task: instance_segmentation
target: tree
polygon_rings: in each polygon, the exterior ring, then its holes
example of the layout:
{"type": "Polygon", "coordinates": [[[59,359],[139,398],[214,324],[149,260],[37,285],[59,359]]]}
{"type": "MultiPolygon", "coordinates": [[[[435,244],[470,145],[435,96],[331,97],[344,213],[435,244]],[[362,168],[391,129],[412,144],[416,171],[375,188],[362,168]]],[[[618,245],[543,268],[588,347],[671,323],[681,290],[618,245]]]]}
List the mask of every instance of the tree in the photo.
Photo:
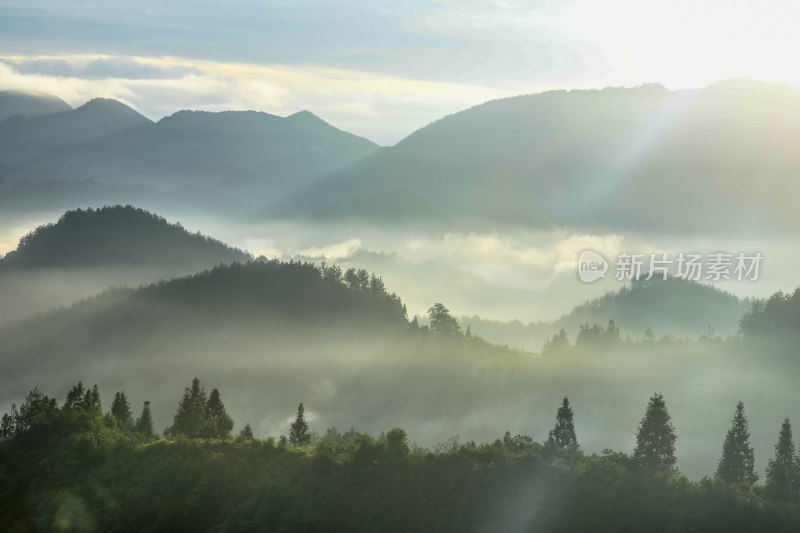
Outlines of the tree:
{"type": "Polygon", "coordinates": [[[26,395],[25,401],[20,407],[16,419],[15,429],[17,432],[26,431],[38,423],[47,420],[58,411],[57,402],[42,393],[38,388],[35,388],[26,395]]]}
{"type": "Polygon", "coordinates": [[[198,378],[194,378],[191,387],[187,387],[182,398],[179,402],[178,410],[174,416],[173,425],[166,431],[170,436],[182,435],[189,438],[196,438],[200,437],[203,430],[203,425],[206,418],[206,394],[204,390],[200,385],[198,378]]]}
{"type": "Polygon", "coordinates": [[[659,468],[670,468],[676,463],[675,450],[675,442],[677,438],[662,395],[656,394],[651,397],[644,416],[641,421],[636,439],[637,443],[634,456],[642,465],[659,468]]]}
{"type": "Polygon", "coordinates": [[[219,392],[215,387],[210,394],[206,405],[204,429],[204,437],[214,437],[219,438],[224,441],[225,438],[229,436],[234,424],[233,420],[226,411],[219,392]]]}
{"type": "Polygon", "coordinates": [[[547,443],[548,446],[558,449],[577,448],[578,445],[573,420],[573,412],[570,406],[568,398],[564,397],[561,407],[557,410],[556,423],[554,429],[550,431],[547,443]]]}
{"type": "Polygon", "coordinates": [[[428,309],[428,313],[430,328],[433,332],[449,334],[461,334],[461,329],[456,319],[452,316],[447,308],[441,303],[435,303],[432,307],[428,309]]]}
{"type": "Polygon", "coordinates": [[[731,427],[726,436],[723,446],[723,453],[718,465],[716,476],[724,481],[752,486],[757,482],[758,476],[754,470],[754,451],[750,444],[750,435],[747,420],[745,416],[743,402],[738,402],[731,427]]]}
{"type": "Polygon", "coordinates": [[[0,421],[0,437],[9,438],[15,434],[18,415],[16,404],[12,404],[10,413],[5,413],[0,421]]]}
{"type": "Polygon", "coordinates": [[[127,426],[132,420],[132,413],[130,405],[124,392],[116,392],[111,407],[111,413],[120,425],[127,426]]]}
{"type": "Polygon", "coordinates": [[[301,402],[298,407],[295,420],[290,426],[289,439],[290,443],[297,446],[308,445],[311,441],[311,434],[309,428],[304,416],[304,406],[301,402]]]}
{"type": "Polygon", "coordinates": [[[239,437],[243,439],[253,439],[254,437],[252,428],[250,424],[246,423],[242,430],[240,432],[239,437]]]}
{"type": "Polygon", "coordinates": [[[392,428],[386,435],[386,440],[388,451],[393,455],[400,457],[404,457],[408,455],[410,449],[409,448],[407,436],[406,432],[400,428],[392,428]]]}
{"type": "Polygon", "coordinates": [[[95,383],[91,389],[86,389],[83,400],[82,405],[83,410],[87,412],[96,412],[98,413],[102,411],[102,405],[98,387],[95,383]]]}
{"type": "Polygon", "coordinates": [[[780,431],[778,442],[775,447],[775,457],[769,461],[766,472],[766,491],[772,497],[783,500],[796,501],[798,494],[798,467],[792,435],[792,430],[790,420],[785,418],[780,431]]]}
{"type": "Polygon", "coordinates": [[[63,409],[73,411],[82,410],[85,391],[84,386],[80,380],[77,385],[73,386],[67,394],[63,407],[63,409]]]}
{"type": "Polygon", "coordinates": [[[135,431],[143,435],[147,440],[154,436],[152,416],[149,401],[145,401],[142,410],[140,417],[136,420],[135,427],[135,431]]]}
{"type": "Polygon", "coordinates": [[[542,354],[547,355],[565,352],[571,347],[566,331],[563,328],[550,339],[546,341],[542,349],[542,354]]]}

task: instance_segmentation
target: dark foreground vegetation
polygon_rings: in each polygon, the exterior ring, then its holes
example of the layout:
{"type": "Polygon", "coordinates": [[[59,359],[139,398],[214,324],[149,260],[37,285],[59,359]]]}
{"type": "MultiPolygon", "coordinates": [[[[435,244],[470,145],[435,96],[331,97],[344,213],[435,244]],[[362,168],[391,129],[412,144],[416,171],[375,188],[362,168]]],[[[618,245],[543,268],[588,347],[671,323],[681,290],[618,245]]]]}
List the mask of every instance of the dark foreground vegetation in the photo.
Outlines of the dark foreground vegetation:
{"type": "Polygon", "coordinates": [[[584,455],[577,441],[571,406],[566,398],[556,414],[556,422],[545,443],[510,433],[489,444],[459,443],[457,437],[429,451],[410,443],[405,431],[396,427],[378,437],[331,428],[322,436],[311,432],[301,404],[285,438],[255,439],[249,423],[232,439],[233,423],[216,388],[208,396],[196,378],[184,393],[165,438],[155,435],[148,402],[135,418],[124,392],[115,394],[110,410],[104,414],[97,387],[73,386],[62,405],[36,390],[2,419],[0,443],[0,531],[360,531],[367,532],[512,531],[674,531],[763,532],[798,531],[799,521],[797,462],[788,421],[784,424],[764,484],[757,484],[743,405],[737,407],[714,478],[691,483],[675,469],[675,433],[662,395],[652,396],[636,433],[636,448],[632,456],[608,450],[599,455],[584,455]]]}

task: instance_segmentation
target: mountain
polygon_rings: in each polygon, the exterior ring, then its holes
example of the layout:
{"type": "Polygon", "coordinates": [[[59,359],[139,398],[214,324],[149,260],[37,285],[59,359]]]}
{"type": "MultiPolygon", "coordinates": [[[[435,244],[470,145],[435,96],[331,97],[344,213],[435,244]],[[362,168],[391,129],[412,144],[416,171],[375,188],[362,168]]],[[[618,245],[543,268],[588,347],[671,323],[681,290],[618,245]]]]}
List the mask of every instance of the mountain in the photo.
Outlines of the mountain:
{"type": "Polygon", "coordinates": [[[189,233],[179,224],[171,224],[161,217],[131,206],[115,206],[98,209],[76,210],[65,213],[56,223],[40,226],[22,238],[17,249],[0,258],[0,271],[22,269],[48,269],[102,267],[115,265],[128,267],[193,265],[210,267],[220,263],[249,260],[250,256],[242,251],[196,233],[189,233]]]}
{"type": "Polygon", "coordinates": [[[251,260],[250,254],[197,233],[190,233],[180,225],[167,222],[164,218],[131,206],[116,206],[97,209],[80,209],[67,212],[56,222],[42,225],[23,237],[17,248],[0,258],[0,324],[20,319],[56,306],[66,305],[99,292],[110,286],[132,286],[190,274],[222,263],[243,262],[251,260]]]}
{"type": "Polygon", "coordinates": [[[589,227],[684,230],[746,228],[755,226],[796,227],[800,218],[792,203],[800,191],[794,172],[800,163],[800,88],[766,83],[729,80],[697,90],[670,91],[660,85],[596,90],[555,91],[492,101],[446,117],[410,135],[395,146],[378,151],[308,186],[275,208],[284,216],[375,219],[385,202],[393,202],[392,211],[398,212],[396,196],[388,191],[402,191],[409,204],[407,219],[419,217],[422,204],[433,218],[478,219],[532,226],[568,225],[589,227]]]}
{"type": "Polygon", "coordinates": [[[127,131],[150,124],[151,121],[126,105],[111,99],[94,99],[76,109],[29,118],[17,116],[0,123],[0,161],[8,165],[27,165],[40,170],[48,169],[47,162],[62,153],[68,153],[85,144],[115,136],[127,131]]]}
{"type": "Polygon", "coordinates": [[[0,92],[0,122],[1,122],[12,116],[17,115],[28,118],[60,112],[69,111],[71,108],[67,103],[60,99],[51,95],[27,93],[18,91],[5,90],[0,92]]]}
{"type": "Polygon", "coordinates": [[[474,333],[492,342],[505,344],[532,351],[539,351],[545,341],[563,328],[573,340],[582,324],[606,326],[610,320],[614,321],[624,337],[628,335],[635,339],[641,339],[645,331],[649,330],[659,337],[664,335],[693,338],[710,334],[724,337],[737,332],[740,320],[752,303],[709,285],[675,278],[664,280],[657,279],[636,281],[618,290],[608,292],[603,296],[576,306],[571,312],[553,321],[525,323],[518,321],[505,322],[486,319],[476,316],[459,318],[463,329],[469,325],[474,333]]]}
{"type": "Polygon", "coordinates": [[[76,109],[32,118],[16,116],[0,123],[0,180],[19,181],[92,179],[97,182],[154,187],[163,192],[172,192],[185,186],[207,188],[210,194],[231,195],[238,197],[235,207],[227,207],[228,201],[215,202],[217,211],[236,212],[245,207],[260,208],[308,184],[331,171],[345,166],[376,150],[378,146],[365,139],[337,129],[306,110],[287,117],[252,111],[220,112],[180,111],[155,123],[124,104],[113,100],[95,99],[76,109]]]}

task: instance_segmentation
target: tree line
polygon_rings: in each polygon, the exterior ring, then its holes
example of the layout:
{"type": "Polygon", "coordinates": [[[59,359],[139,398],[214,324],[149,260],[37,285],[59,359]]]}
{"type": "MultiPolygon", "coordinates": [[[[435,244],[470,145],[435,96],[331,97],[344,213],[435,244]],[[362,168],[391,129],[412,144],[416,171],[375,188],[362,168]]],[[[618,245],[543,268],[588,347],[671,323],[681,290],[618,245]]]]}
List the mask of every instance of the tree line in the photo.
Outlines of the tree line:
{"type": "MultiPolygon", "coordinates": [[[[35,387],[18,408],[15,403],[0,419],[0,438],[11,439],[41,426],[51,426],[57,421],[68,423],[78,414],[101,418],[106,426],[130,432],[146,443],[159,438],[154,430],[150,402],[144,401],[139,417],[134,418],[131,406],[124,391],[115,392],[109,411],[104,414],[97,384],[89,388],[80,382],[69,390],[62,406],[35,387]]],[[[231,439],[234,422],[225,407],[218,389],[214,388],[208,395],[198,378],[194,378],[179,400],[172,424],[162,432],[167,439],[217,439],[222,442],[231,439]]],[[[654,394],[649,400],[636,434],[636,446],[631,457],[642,467],[668,471],[674,470],[676,462],[675,445],[677,437],[663,394],[654,394]]],[[[749,426],[743,403],[739,402],[736,407],[730,428],[725,437],[714,478],[748,488],[757,485],[759,477],[754,468],[754,450],[750,442],[749,426]]],[[[793,441],[791,422],[787,417],[781,426],[774,456],[768,463],[764,489],[769,496],[788,501],[800,501],[800,457],[793,441]]],[[[543,444],[543,449],[565,454],[582,454],[574,423],[574,412],[566,396],[557,410],[555,424],[543,444]]],[[[311,431],[305,417],[305,406],[300,402],[293,422],[288,429],[288,436],[281,436],[278,441],[279,446],[309,446],[323,441],[311,431]]],[[[530,444],[534,441],[526,435],[512,436],[507,432],[504,438],[506,444],[520,446],[530,444]]],[[[236,440],[254,440],[254,434],[250,423],[245,423],[236,440]]],[[[405,442],[405,431],[395,427],[387,436],[390,442],[399,440],[405,442]]]]}

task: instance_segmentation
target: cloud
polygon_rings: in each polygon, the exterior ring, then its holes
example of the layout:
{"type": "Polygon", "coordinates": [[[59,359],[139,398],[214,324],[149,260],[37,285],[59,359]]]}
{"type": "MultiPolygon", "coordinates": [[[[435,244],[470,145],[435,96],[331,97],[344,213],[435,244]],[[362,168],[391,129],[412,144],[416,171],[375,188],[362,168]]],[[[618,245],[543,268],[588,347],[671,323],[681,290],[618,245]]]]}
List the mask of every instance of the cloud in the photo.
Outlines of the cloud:
{"type": "Polygon", "coordinates": [[[180,66],[173,66],[161,67],[151,64],[144,64],[132,59],[119,57],[104,57],[84,60],[71,60],[56,58],[41,58],[23,59],[11,64],[21,74],[35,74],[47,76],[82,78],[87,79],[126,79],[130,80],[143,79],[180,78],[190,74],[202,74],[199,70],[190,67],[180,66]]]}
{"type": "Polygon", "coordinates": [[[507,90],[475,85],[414,80],[358,71],[323,67],[227,63],[170,57],[126,57],[78,54],[46,56],[0,55],[0,88],[55,94],[75,107],[94,97],[114,98],[132,106],[150,118],[156,120],[182,109],[215,111],[228,110],[257,110],[285,116],[306,108],[340,128],[369,138],[383,144],[392,144],[419,127],[442,116],[491,99],[515,94],[507,90]]]}

